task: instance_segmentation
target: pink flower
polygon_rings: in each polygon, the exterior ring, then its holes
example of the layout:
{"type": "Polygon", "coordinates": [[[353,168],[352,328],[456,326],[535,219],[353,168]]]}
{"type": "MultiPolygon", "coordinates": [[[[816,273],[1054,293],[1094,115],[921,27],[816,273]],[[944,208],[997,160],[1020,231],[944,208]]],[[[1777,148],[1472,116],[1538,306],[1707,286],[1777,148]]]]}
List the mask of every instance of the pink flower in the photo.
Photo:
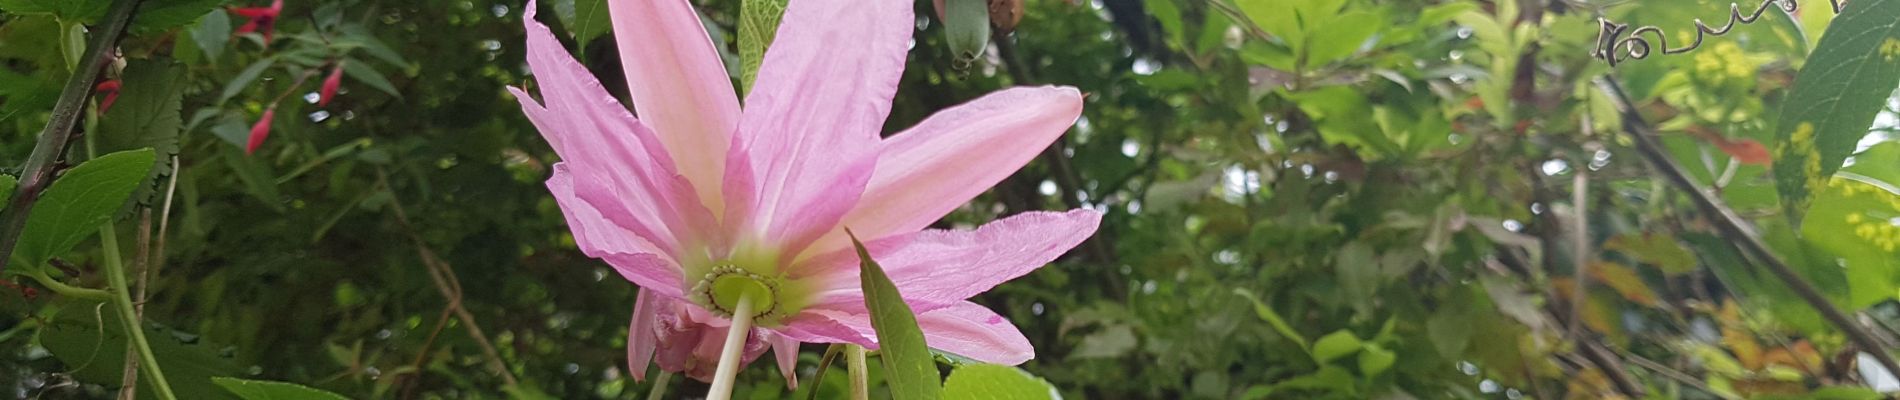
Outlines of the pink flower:
{"type": "Polygon", "coordinates": [[[340,82],[343,75],[343,61],[338,61],[329,75],[323,82],[320,88],[318,106],[325,107],[333,98],[340,85],[340,82]]]}
{"type": "Polygon", "coordinates": [[[258,121],[252,126],[246,147],[246,155],[252,154],[264,141],[269,136],[270,130],[270,125],[274,116],[275,104],[265,109],[258,121]]]}
{"type": "Polygon", "coordinates": [[[610,95],[534,16],[534,3],[527,7],[528,62],[540,88],[541,102],[512,87],[526,114],[563,159],[548,182],[584,254],[604,260],[641,289],[643,302],[633,319],[628,351],[635,371],[643,371],[649,354],[678,351],[697,342],[673,329],[654,330],[666,310],[711,327],[725,326],[742,298],[752,298],[756,317],[749,338],[774,347],[781,371],[790,371],[801,342],[876,344],[857,275],[859,261],[842,229],[849,226],[866,244],[916,312],[930,347],[987,362],[1016,365],[1033,357],[1033,349],[1017,328],[998,314],[966,299],[1049,263],[1095,232],[1101,214],[1092,210],[1023,213],[970,230],[925,230],[928,226],[1020,168],[1062,134],[1081,114],[1082,96],[1069,87],[1019,87],[993,93],[939,113],[887,139],[879,135],[898,85],[914,24],[909,1],[799,0],[791,3],[743,108],[704,28],[686,0],[610,1],[614,26],[638,119],[610,95]]]}
{"type": "Polygon", "coordinates": [[[283,6],[283,0],[273,0],[269,7],[229,7],[230,12],[249,20],[235,31],[239,34],[256,32],[261,33],[263,41],[266,46],[272,41],[275,20],[280,16],[283,6]]]}

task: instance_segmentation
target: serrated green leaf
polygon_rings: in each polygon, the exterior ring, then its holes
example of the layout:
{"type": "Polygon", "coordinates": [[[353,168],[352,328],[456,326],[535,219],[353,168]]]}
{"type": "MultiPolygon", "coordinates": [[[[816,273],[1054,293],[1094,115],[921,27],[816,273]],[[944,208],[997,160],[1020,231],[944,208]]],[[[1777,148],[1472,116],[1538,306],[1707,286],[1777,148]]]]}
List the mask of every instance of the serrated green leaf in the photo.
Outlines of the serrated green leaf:
{"type": "Polygon", "coordinates": [[[990,364],[972,364],[962,366],[953,371],[944,384],[943,397],[949,400],[1033,400],[1056,399],[1060,397],[1055,389],[1047,382],[1015,367],[990,364]]]}
{"type": "Polygon", "coordinates": [[[741,13],[738,25],[738,53],[741,64],[741,95],[745,94],[752,86],[766,50],[773,40],[787,4],[787,0],[742,0],[741,13]]]}
{"type": "Polygon", "coordinates": [[[1313,344],[1312,354],[1316,362],[1323,364],[1358,351],[1362,348],[1362,341],[1351,332],[1343,329],[1320,338],[1313,344]]]}
{"type": "Polygon", "coordinates": [[[952,67],[959,70],[967,69],[983,56],[991,35],[988,5],[987,0],[945,0],[945,13],[944,20],[946,40],[953,56],[952,67]]]}
{"type": "Polygon", "coordinates": [[[226,377],[212,377],[211,381],[245,400],[348,400],[344,396],[292,383],[242,379],[226,377]]]}
{"type": "Polygon", "coordinates": [[[46,190],[31,211],[15,252],[15,260],[26,265],[40,265],[50,258],[68,252],[83,239],[98,231],[99,227],[118,211],[141,181],[151,171],[155,156],[151,148],[109,154],[86,162],[66,172],[46,190]]]}
{"type": "Polygon", "coordinates": [[[1900,83],[1900,22],[1900,0],[1863,0],[1851,3],[1830,25],[1800,71],[1779,115],[1774,162],[1774,173],[1782,204],[1790,219],[1798,226],[1811,201],[1812,191],[1825,184],[1868,131],[1889,96],[1900,83]]]}
{"type": "Polygon", "coordinates": [[[151,180],[169,171],[169,161],[179,150],[179,132],[182,121],[180,105],[185,87],[184,70],[181,66],[168,60],[133,60],[125,69],[121,93],[111,109],[100,118],[97,141],[99,151],[110,152],[151,147],[156,152],[152,171],[133,197],[139,201],[146,201],[154,193],[151,180]]]}
{"type": "Polygon", "coordinates": [[[853,234],[852,241],[860,260],[860,279],[871,321],[879,343],[879,358],[884,368],[893,398],[899,400],[929,400],[941,398],[942,387],[935,364],[914,314],[898,292],[894,284],[871,257],[861,242],[853,234]]]}
{"type": "Polygon", "coordinates": [[[365,84],[398,98],[402,98],[401,94],[385,76],[365,63],[352,59],[346,59],[343,66],[345,75],[354,80],[365,84]]]}

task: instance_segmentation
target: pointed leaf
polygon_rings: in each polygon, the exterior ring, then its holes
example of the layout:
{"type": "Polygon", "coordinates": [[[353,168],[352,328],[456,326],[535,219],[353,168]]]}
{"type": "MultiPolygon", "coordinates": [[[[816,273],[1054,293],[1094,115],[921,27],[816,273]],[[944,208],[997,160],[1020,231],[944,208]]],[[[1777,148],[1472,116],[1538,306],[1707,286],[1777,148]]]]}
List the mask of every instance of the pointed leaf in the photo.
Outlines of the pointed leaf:
{"type": "Polygon", "coordinates": [[[150,148],[109,154],[90,160],[68,171],[50,186],[32,209],[15,251],[15,260],[26,265],[40,265],[50,258],[68,252],[83,239],[98,231],[99,225],[107,221],[120,209],[141,180],[151,171],[155,153],[150,148]]]}
{"type": "Polygon", "coordinates": [[[1323,364],[1358,351],[1362,348],[1362,342],[1352,332],[1342,329],[1320,338],[1314,343],[1312,354],[1316,362],[1323,364]]]}
{"type": "Polygon", "coordinates": [[[333,393],[291,383],[281,382],[242,379],[226,377],[214,377],[210,379],[218,385],[246,400],[347,400],[346,397],[333,393]]]}
{"type": "Polygon", "coordinates": [[[146,148],[155,149],[154,170],[141,185],[134,198],[143,201],[152,197],[154,186],[148,182],[171,169],[167,166],[173,155],[178,153],[180,127],[182,123],[181,102],[186,80],[182,79],[184,68],[180,65],[167,61],[134,60],[128,64],[123,77],[123,89],[114,106],[100,119],[97,140],[98,151],[107,152],[146,148]]]}
{"type": "Polygon", "coordinates": [[[879,344],[879,358],[885,369],[893,398],[899,400],[932,400],[940,398],[942,387],[936,367],[917,322],[916,316],[905,302],[890,279],[870,256],[860,241],[853,235],[852,240],[860,259],[860,275],[866,303],[879,344]]]}
{"type": "Polygon", "coordinates": [[[343,65],[345,75],[358,82],[363,83],[400,99],[401,94],[385,76],[365,63],[352,59],[346,59],[343,65]]]}
{"type": "Polygon", "coordinates": [[[1060,398],[1055,389],[1047,382],[1015,367],[990,364],[971,364],[958,367],[945,382],[943,393],[945,399],[952,400],[1039,400],[1060,398]]]}
{"type": "Polygon", "coordinates": [[[1773,171],[1784,209],[1798,227],[1812,197],[1811,192],[1823,186],[1855,148],[1856,143],[1866,135],[1875,118],[1900,82],[1900,23],[1900,0],[1862,0],[1851,2],[1831,24],[1797,75],[1792,92],[1784,101],[1778,122],[1773,171]]]}

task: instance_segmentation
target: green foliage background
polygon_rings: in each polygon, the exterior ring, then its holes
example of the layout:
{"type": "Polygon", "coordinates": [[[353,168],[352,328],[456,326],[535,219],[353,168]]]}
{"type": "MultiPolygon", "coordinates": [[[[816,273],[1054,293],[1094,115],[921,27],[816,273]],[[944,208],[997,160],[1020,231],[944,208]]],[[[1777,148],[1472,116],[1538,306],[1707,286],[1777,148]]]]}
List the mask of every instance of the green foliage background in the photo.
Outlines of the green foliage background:
{"type": "MultiPolygon", "coordinates": [[[[920,1],[915,42],[886,131],[908,127],[931,113],[1012,84],[1071,84],[1088,94],[1084,116],[1055,148],[938,225],[963,228],[1021,211],[1091,207],[1107,212],[1101,231],[1063,260],[976,298],[1019,325],[1039,352],[1023,368],[1072,398],[1602,398],[1629,394],[1614,382],[1631,381],[1649,398],[1869,398],[1848,341],[1711,227],[1709,220],[1638,157],[1608,98],[1589,80],[1607,74],[1628,87],[1674,159],[1756,225],[1780,254],[1841,307],[1858,312],[1885,338],[1900,324],[1900,144],[1891,100],[1868,132],[1828,133],[1828,143],[1858,142],[1841,176],[1804,176],[1789,202],[1749,144],[1777,161],[1804,156],[1782,109],[1800,70],[1844,61],[1807,59],[1833,16],[1824,0],[1806,0],[1797,19],[1775,12],[1684,55],[1658,55],[1609,67],[1595,58],[1598,16],[1685,34],[1696,17],[1720,22],[1728,1],[1027,0],[1023,22],[971,68],[959,70],[939,19],[920,1]]],[[[219,6],[264,6],[220,0],[151,1],[122,44],[124,92],[108,115],[87,114],[88,133],[70,158],[152,146],[157,166],[115,218],[122,251],[151,265],[144,327],[181,397],[228,398],[223,377],[292,382],[357,398],[639,398],[651,385],[629,379],[623,347],[635,289],[604,264],[580,254],[543,182],[555,157],[502,87],[533,84],[525,69],[520,2],[480,0],[316,0],[287,2],[273,42],[230,32],[244,21],[219,6]],[[314,105],[317,84],[341,60],[346,77],[340,96],[326,108],[314,105]],[[254,121],[275,104],[270,139],[252,155],[242,149],[254,121]]],[[[109,306],[52,291],[32,274],[79,287],[105,287],[98,237],[87,237],[75,250],[7,267],[0,293],[0,398],[108,398],[120,387],[124,334],[109,306]]],[[[102,15],[105,1],[0,0],[0,173],[17,175],[69,71],[77,29],[102,15]]],[[[614,39],[603,0],[548,0],[542,15],[608,88],[625,97],[614,39]]],[[[696,1],[734,76],[753,50],[738,46],[739,0],[696,1]]],[[[742,374],[744,398],[790,397],[767,361],[742,374]]],[[[846,375],[836,371],[796,392],[843,397],[846,375]]],[[[822,348],[807,345],[800,376],[809,380],[822,348]]],[[[1014,379],[1007,370],[973,369],[969,379],[1014,379]]],[[[703,384],[675,382],[672,393],[700,393],[703,384]]]]}

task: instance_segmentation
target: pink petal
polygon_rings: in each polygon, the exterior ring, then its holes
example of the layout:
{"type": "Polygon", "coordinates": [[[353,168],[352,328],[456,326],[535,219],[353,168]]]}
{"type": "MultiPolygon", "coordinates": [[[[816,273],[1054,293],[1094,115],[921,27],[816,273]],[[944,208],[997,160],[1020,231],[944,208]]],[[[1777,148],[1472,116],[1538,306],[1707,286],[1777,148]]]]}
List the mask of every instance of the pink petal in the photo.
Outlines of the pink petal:
{"type": "MultiPolygon", "coordinates": [[[[1074,123],[1083,108],[1082,96],[1075,88],[1047,86],[1010,88],[934,114],[921,123],[882,142],[876,170],[857,207],[845,216],[842,224],[866,240],[922,229],[1014,173],[1050,145],[1074,123]]],[[[842,232],[832,232],[813,250],[828,250],[850,247],[842,232]]]]}
{"type": "MultiPolygon", "coordinates": [[[[674,372],[702,381],[710,381],[719,359],[727,332],[730,328],[729,321],[698,312],[698,307],[675,301],[670,307],[663,307],[657,312],[655,334],[658,339],[656,361],[663,370],[674,372]]],[[[741,366],[748,364],[763,354],[769,346],[763,338],[771,333],[763,329],[754,329],[747,335],[741,355],[741,366]]]]}
{"type": "Polygon", "coordinates": [[[636,381],[643,381],[647,370],[657,346],[657,337],[655,333],[657,308],[672,306],[674,300],[666,297],[654,296],[643,288],[636,296],[636,302],[630,324],[627,344],[629,371],[636,381]]]}
{"type": "Polygon", "coordinates": [[[798,356],[800,341],[774,333],[768,335],[768,341],[775,356],[778,369],[786,381],[788,388],[795,390],[798,385],[795,367],[798,356]]]}
{"type": "Polygon", "coordinates": [[[918,315],[918,322],[925,335],[926,342],[931,348],[988,363],[1011,365],[1020,364],[1034,357],[1034,349],[1019,329],[1003,317],[979,304],[965,301],[918,315]]]}
{"type": "MultiPolygon", "coordinates": [[[[1065,212],[1028,212],[991,222],[973,230],[928,230],[890,237],[867,243],[867,250],[882,267],[914,311],[923,312],[950,305],[987,291],[1001,283],[1026,274],[1051,262],[1090,236],[1098,227],[1102,213],[1089,209],[1078,209],[1065,212]]],[[[798,266],[793,275],[808,274],[823,287],[832,288],[819,293],[817,303],[833,309],[855,312],[863,310],[862,292],[859,285],[857,256],[853,250],[841,250],[816,257],[798,266]]]]}
{"type": "Polygon", "coordinates": [[[602,216],[671,254],[680,255],[683,247],[703,245],[703,234],[714,233],[717,224],[684,177],[680,176],[656,137],[601,87],[598,81],[566,52],[550,31],[533,19],[535,9],[531,3],[523,20],[528,34],[529,64],[540,86],[545,108],[520,90],[511,88],[525,112],[570,167],[575,194],[594,206],[602,216]]]}
{"type": "MultiPolygon", "coordinates": [[[[1015,326],[999,315],[980,305],[966,301],[958,301],[930,311],[918,311],[918,321],[929,347],[984,362],[1013,365],[1021,363],[1033,357],[1033,348],[1015,326]]],[[[788,336],[808,335],[800,340],[824,343],[854,343],[873,349],[877,348],[875,332],[867,313],[824,308],[821,306],[807,309],[780,331],[788,336]]]]}
{"type": "Polygon", "coordinates": [[[661,142],[702,198],[718,202],[725,155],[740,116],[740,108],[731,82],[700,19],[686,0],[608,1],[616,38],[634,107],[643,121],[654,128],[661,142]]]}
{"type": "Polygon", "coordinates": [[[318,106],[322,107],[326,106],[333,98],[340,86],[340,82],[343,72],[344,61],[338,61],[329,75],[325,79],[320,87],[318,106]]]}
{"type": "Polygon", "coordinates": [[[598,209],[575,193],[574,177],[565,162],[555,164],[553,176],[547,181],[547,186],[561,208],[578,246],[588,256],[605,260],[625,278],[646,289],[642,290],[643,296],[651,292],[677,298],[681,297],[682,273],[676,261],[665,255],[663,251],[633,232],[605,218],[598,209]]]}
{"type": "Polygon", "coordinates": [[[270,126],[274,117],[275,103],[264,110],[259,120],[252,126],[245,150],[247,156],[255,152],[267,138],[270,133],[270,126]]]}
{"type": "Polygon", "coordinates": [[[879,134],[901,74],[913,23],[910,3],[900,1],[802,0],[790,3],[778,33],[764,57],[755,88],[748,95],[736,143],[746,155],[741,172],[728,170],[727,201],[751,206],[751,212],[737,215],[753,234],[793,256],[821,234],[835,229],[838,219],[856,203],[876,161],[879,134]]]}

